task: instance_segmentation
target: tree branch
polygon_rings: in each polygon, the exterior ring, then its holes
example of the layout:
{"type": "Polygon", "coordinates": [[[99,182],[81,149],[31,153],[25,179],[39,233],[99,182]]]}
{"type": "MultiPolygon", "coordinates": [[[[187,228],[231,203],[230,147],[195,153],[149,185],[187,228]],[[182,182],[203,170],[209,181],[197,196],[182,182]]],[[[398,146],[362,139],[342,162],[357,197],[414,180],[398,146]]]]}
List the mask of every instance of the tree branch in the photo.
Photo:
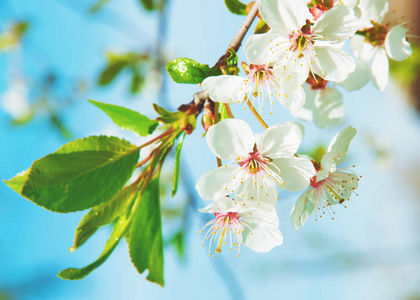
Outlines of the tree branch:
{"type": "MultiPolygon", "coordinates": [[[[219,59],[215,66],[221,66],[225,64],[227,59],[230,55],[229,49],[233,49],[236,53],[239,49],[246,34],[257,15],[259,6],[260,0],[256,0],[254,4],[238,30],[236,34],[230,42],[226,51],[219,59]]],[[[194,104],[198,107],[203,107],[205,100],[211,100],[207,91],[204,90],[195,94],[194,95],[194,104]]]]}

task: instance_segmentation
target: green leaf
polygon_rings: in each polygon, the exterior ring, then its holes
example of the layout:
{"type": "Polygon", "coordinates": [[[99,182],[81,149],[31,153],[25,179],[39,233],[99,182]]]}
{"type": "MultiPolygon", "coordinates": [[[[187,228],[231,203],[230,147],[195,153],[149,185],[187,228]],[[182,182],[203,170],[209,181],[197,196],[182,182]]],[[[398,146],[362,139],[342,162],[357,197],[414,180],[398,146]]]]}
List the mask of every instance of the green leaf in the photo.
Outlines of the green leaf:
{"type": "Polygon", "coordinates": [[[174,197],[177,191],[179,179],[180,166],[181,152],[182,147],[185,136],[185,132],[184,132],[176,148],[175,157],[175,162],[173,178],[173,183],[172,188],[171,197],[174,197]]]}
{"type": "Polygon", "coordinates": [[[69,250],[74,251],[88,240],[99,228],[112,222],[125,212],[129,210],[132,206],[136,190],[136,185],[132,185],[122,189],[110,200],[92,208],[82,219],[77,227],[73,247],[69,250]]]}
{"type": "Polygon", "coordinates": [[[159,123],[155,121],[150,119],[143,115],[137,112],[120,106],[108,104],[92,100],[88,101],[104,112],[111,118],[114,123],[123,129],[139,134],[141,136],[146,136],[152,133],[157,127],[159,123]]]}
{"type": "Polygon", "coordinates": [[[172,237],[169,241],[170,244],[174,246],[180,258],[184,258],[185,252],[185,232],[182,230],[172,236],[172,237]]]}
{"type": "Polygon", "coordinates": [[[57,276],[62,279],[74,280],[78,280],[82,279],[106,261],[118,244],[124,235],[128,228],[131,222],[125,214],[119,218],[114,227],[113,231],[102,252],[98,259],[89,265],[83,268],[78,269],[76,268],[69,268],[64,270],[60,272],[57,276]]]}
{"type": "Polygon", "coordinates": [[[128,180],[136,167],[139,156],[139,148],[124,140],[115,137],[101,136],[93,136],[68,143],[52,154],[46,156],[34,162],[29,171],[29,177],[22,189],[21,194],[37,204],[47,209],[58,212],[72,212],[86,209],[98,205],[111,198],[121,189],[128,180]]]}
{"type": "Polygon", "coordinates": [[[20,194],[21,194],[23,187],[28,179],[29,173],[28,171],[23,171],[11,179],[6,181],[5,179],[4,181],[11,189],[20,194]]]}
{"type": "Polygon", "coordinates": [[[161,214],[159,198],[159,182],[157,178],[150,182],[143,195],[138,209],[134,212],[133,221],[126,237],[128,243],[131,259],[139,273],[143,273],[147,269],[150,271],[146,279],[164,286],[163,269],[164,265],[161,214]]]}
{"type": "Polygon", "coordinates": [[[259,34],[266,33],[268,30],[268,26],[266,22],[262,19],[258,19],[260,20],[258,21],[256,26],[254,30],[254,34],[259,34]]]}
{"type": "Polygon", "coordinates": [[[178,121],[183,115],[185,114],[179,111],[175,112],[171,112],[158,105],[154,103],[153,102],[153,107],[155,111],[159,114],[160,117],[158,119],[162,121],[163,123],[168,124],[178,121]]]}
{"type": "Polygon", "coordinates": [[[68,129],[64,124],[61,119],[57,114],[52,114],[50,117],[50,121],[53,127],[55,127],[64,138],[68,140],[71,139],[72,135],[68,129]]]}
{"type": "Polygon", "coordinates": [[[111,0],[99,0],[91,6],[89,10],[90,13],[93,14],[97,12],[106,4],[111,0]]]}
{"type": "Polygon", "coordinates": [[[211,68],[206,64],[202,64],[188,58],[178,58],[173,60],[167,64],[166,68],[168,72],[171,77],[175,82],[180,83],[197,84],[202,82],[206,78],[210,76],[216,76],[222,74],[220,68],[216,67],[211,68]]]}
{"type": "Polygon", "coordinates": [[[154,10],[154,5],[153,0],[139,0],[145,10],[150,11],[154,10]]]}
{"type": "Polygon", "coordinates": [[[98,84],[101,86],[105,86],[109,84],[115,79],[118,74],[120,74],[123,69],[129,65],[129,62],[124,60],[117,60],[113,61],[110,61],[106,67],[102,72],[98,80],[98,84]]]}
{"type": "Polygon", "coordinates": [[[247,7],[247,5],[237,0],[225,0],[225,4],[229,11],[235,14],[240,15],[247,15],[246,9],[247,7]]]}
{"type": "Polygon", "coordinates": [[[130,91],[132,94],[136,94],[141,91],[145,81],[145,79],[143,75],[138,69],[134,70],[130,86],[130,91]]]}

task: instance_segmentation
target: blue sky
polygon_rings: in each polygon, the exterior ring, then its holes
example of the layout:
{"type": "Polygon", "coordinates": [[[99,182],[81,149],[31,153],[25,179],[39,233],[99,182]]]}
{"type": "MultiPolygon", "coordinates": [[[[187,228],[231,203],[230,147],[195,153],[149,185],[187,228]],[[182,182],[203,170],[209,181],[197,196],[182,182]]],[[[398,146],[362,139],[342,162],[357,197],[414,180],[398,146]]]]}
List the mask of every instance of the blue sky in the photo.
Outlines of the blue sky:
{"type": "MultiPolygon", "coordinates": [[[[340,126],[326,130],[317,129],[310,123],[305,123],[305,139],[302,147],[307,149],[321,141],[326,144],[341,129],[352,124],[359,131],[351,147],[346,165],[356,164],[358,172],[363,175],[358,192],[346,208],[337,207],[335,220],[308,221],[299,232],[294,232],[289,223],[290,210],[299,193],[284,193],[277,206],[285,244],[266,254],[258,254],[243,248],[239,259],[229,253],[223,253],[221,257],[209,258],[206,249],[202,249],[199,230],[204,224],[197,211],[192,219],[185,260],[180,261],[171,247],[165,251],[165,289],[148,282],[131,265],[126,244],[122,242],[106,263],[82,281],[73,282],[57,279],[56,274],[66,267],[82,267],[97,258],[108,236],[109,228],[102,229],[84,246],[72,254],[66,250],[72,245],[74,230],[84,213],[64,214],[51,213],[18,196],[0,183],[0,288],[6,288],[19,299],[229,299],[229,271],[234,273],[247,299],[405,299],[414,293],[419,293],[420,264],[418,231],[419,225],[419,199],[420,135],[419,118],[396,85],[392,83],[383,94],[370,84],[362,90],[345,94],[345,120],[340,126]],[[374,150],[365,143],[366,134],[384,141],[394,162],[386,168],[377,164],[374,150]],[[224,270],[220,260],[226,262],[230,270],[224,270]]],[[[103,64],[105,50],[149,49],[156,36],[156,16],[143,14],[135,0],[111,1],[107,10],[95,16],[88,16],[84,1],[74,1],[69,9],[61,4],[65,0],[13,1],[0,2],[0,26],[16,19],[27,19],[33,23],[22,51],[0,57],[1,78],[10,75],[10,67],[19,56],[25,74],[35,78],[52,69],[64,74],[64,78],[82,77],[94,82],[103,64]]],[[[203,63],[213,64],[225,50],[241,23],[242,17],[231,15],[224,6],[223,1],[185,1],[171,1],[167,50],[169,57],[188,57],[203,63]]],[[[9,116],[0,110],[0,178],[7,179],[30,166],[33,161],[55,150],[65,142],[40,115],[26,127],[9,126],[9,116]]],[[[113,128],[108,119],[84,99],[79,99],[63,117],[76,138],[112,131],[134,141],[135,137],[113,128]]],[[[127,82],[122,78],[110,87],[90,90],[85,97],[130,107],[151,114],[151,104],[158,95],[152,91],[133,98],[127,91],[127,82]]],[[[189,163],[188,171],[195,180],[206,171],[216,166],[214,157],[201,137],[202,129],[198,129],[196,133],[186,139],[183,152],[189,163]]],[[[169,99],[173,108],[190,101],[198,86],[176,84],[169,79],[169,99]]],[[[277,105],[274,115],[266,120],[271,124],[293,119],[277,105]]],[[[234,107],[234,115],[250,121],[254,128],[259,127],[248,111],[243,112],[242,107],[234,107]]],[[[0,94],[6,90],[7,80],[0,79],[0,94]]],[[[174,201],[181,201],[182,193],[174,201]]]]}

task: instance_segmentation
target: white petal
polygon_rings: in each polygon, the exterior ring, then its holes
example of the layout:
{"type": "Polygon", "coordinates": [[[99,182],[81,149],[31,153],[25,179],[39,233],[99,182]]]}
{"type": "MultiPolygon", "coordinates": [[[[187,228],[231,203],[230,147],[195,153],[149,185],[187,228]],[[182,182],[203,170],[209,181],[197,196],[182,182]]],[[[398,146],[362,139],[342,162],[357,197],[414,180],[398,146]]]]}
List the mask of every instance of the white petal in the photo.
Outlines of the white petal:
{"type": "Polygon", "coordinates": [[[311,161],[306,158],[300,157],[292,157],[288,158],[279,158],[274,160],[273,163],[280,169],[281,173],[281,177],[284,181],[284,185],[279,186],[280,188],[291,191],[298,191],[306,189],[310,183],[310,179],[315,175],[315,170],[313,165],[311,161]]]}
{"type": "Polygon", "coordinates": [[[303,57],[299,58],[299,53],[287,50],[281,56],[280,60],[276,66],[284,70],[284,77],[289,78],[296,77],[299,85],[304,83],[307,80],[310,68],[311,57],[313,56],[313,52],[311,50],[307,50],[303,51],[303,57]]]}
{"type": "Polygon", "coordinates": [[[255,227],[252,231],[244,236],[243,244],[252,250],[259,252],[269,252],[273,248],[282,244],[283,240],[283,236],[278,228],[266,227],[255,227]]]}
{"type": "Polygon", "coordinates": [[[229,165],[227,166],[223,166],[216,169],[211,170],[202,175],[199,179],[196,185],[196,188],[200,196],[205,200],[214,200],[221,197],[228,195],[236,188],[234,177],[237,177],[241,170],[240,166],[233,166],[229,165]]]}
{"type": "Polygon", "coordinates": [[[276,97],[283,106],[291,112],[296,112],[300,110],[303,106],[305,102],[305,93],[302,87],[299,85],[296,89],[292,91],[282,90],[278,91],[277,95],[281,95],[276,97]]]}
{"type": "Polygon", "coordinates": [[[370,20],[380,23],[383,21],[389,8],[388,0],[360,0],[359,7],[362,12],[361,18],[359,20],[359,29],[364,29],[373,26],[370,20]]]}
{"type": "Polygon", "coordinates": [[[372,80],[371,70],[367,62],[363,60],[356,60],[356,68],[354,72],[350,73],[346,80],[343,81],[338,83],[349,91],[358,90],[365,86],[365,85],[372,80]]]}
{"type": "Polygon", "coordinates": [[[406,37],[407,29],[400,25],[396,25],[388,33],[385,40],[385,48],[389,57],[394,60],[399,61],[405,60],[411,55],[413,51],[409,42],[407,42],[406,37]]]}
{"type": "Polygon", "coordinates": [[[353,59],[349,54],[342,50],[334,47],[315,47],[315,51],[322,70],[317,70],[317,68],[313,68],[315,72],[326,80],[330,81],[339,82],[345,80],[351,72],[355,71],[355,63],[353,59]]]}
{"type": "Polygon", "coordinates": [[[255,141],[254,136],[251,129],[247,123],[240,119],[226,119],[210,127],[207,133],[207,141],[210,148],[217,157],[226,160],[235,161],[238,157],[242,157],[246,155],[250,152],[252,152],[255,141]]]}
{"type": "Polygon", "coordinates": [[[258,204],[252,201],[242,202],[246,205],[238,204],[240,208],[239,215],[246,224],[251,227],[251,231],[247,228],[244,235],[244,241],[243,243],[251,249],[258,252],[268,252],[274,247],[282,244],[283,238],[281,233],[278,228],[279,223],[277,213],[272,205],[265,203],[258,204]]]}
{"type": "Polygon", "coordinates": [[[315,109],[313,114],[314,118],[314,122],[319,128],[323,128],[339,124],[341,122],[344,115],[344,110],[343,97],[341,93],[335,88],[325,88],[318,93],[314,100],[314,105],[315,109]]]}
{"type": "Polygon", "coordinates": [[[286,122],[272,126],[265,130],[261,137],[261,141],[258,147],[260,152],[263,157],[268,157],[274,159],[274,158],[292,156],[294,155],[299,147],[301,142],[303,138],[303,126],[297,123],[291,122],[286,122]]]}
{"type": "Polygon", "coordinates": [[[262,0],[260,6],[259,10],[262,17],[273,31],[286,35],[290,33],[294,30],[299,30],[305,24],[307,19],[312,20],[313,16],[311,15],[307,6],[304,0],[262,0]]]}
{"type": "Polygon", "coordinates": [[[313,27],[313,32],[320,35],[324,36],[326,40],[344,40],[348,39],[353,36],[357,29],[358,19],[354,15],[354,13],[352,9],[343,5],[339,5],[332,8],[320,17],[313,27]]]}
{"type": "Polygon", "coordinates": [[[352,50],[355,57],[359,59],[367,61],[371,60],[375,52],[375,47],[370,44],[366,42],[364,37],[356,34],[352,38],[350,44],[352,50]]]}
{"type": "Polygon", "coordinates": [[[266,180],[262,180],[263,183],[254,184],[254,182],[250,180],[249,182],[245,182],[242,184],[240,184],[235,195],[235,199],[239,200],[242,199],[248,202],[252,201],[256,201],[258,203],[267,203],[273,206],[275,206],[278,200],[277,193],[276,189],[274,185],[274,179],[271,183],[266,180]]]}
{"type": "Polygon", "coordinates": [[[349,146],[352,140],[356,134],[357,130],[351,126],[348,127],[342,130],[334,137],[329,146],[327,152],[335,152],[339,153],[341,157],[336,161],[336,164],[339,164],[343,162],[347,154],[349,146]]]}
{"type": "Polygon", "coordinates": [[[381,48],[378,48],[372,59],[371,66],[371,71],[373,79],[373,81],[378,88],[379,90],[384,91],[388,83],[389,75],[389,63],[387,55],[385,50],[381,48]]]}
{"type": "Polygon", "coordinates": [[[307,121],[312,121],[313,119],[313,113],[315,108],[314,103],[316,95],[320,92],[319,90],[315,90],[311,89],[309,85],[305,83],[303,88],[304,88],[305,93],[306,97],[305,102],[302,108],[299,110],[295,112],[291,112],[292,116],[307,121]]]}
{"type": "Polygon", "coordinates": [[[299,227],[304,225],[309,216],[311,215],[315,208],[314,197],[314,189],[311,188],[303,193],[299,198],[296,203],[292,209],[290,219],[292,227],[297,231],[299,227]]]}
{"type": "Polygon", "coordinates": [[[340,0],[340,2],[341,2],[346,6],[354,8],[354,7],[358,6],[360,1],[358,0],[340,0]]]}
{"type": "Polygon", "coordinates": [[[234,211],[238,212],[239,210],[239,206],[234,204],[236,202],[228,197],[221,197],[223,198],[214,199],[216,200],[210,203],[210,204],[203,208],[199,209],[199,212],[204,213],[210,213],[225,212],[234,211]]]}
{"type": "MultiPolygon", "coordinates": [[[[359,7],[355,7],[353,8],[354,12],[354,14],[360,21],[361,15],[362,17],[362,12],[360,8],[359,7]]],[[[359,25],[360,27],[360,22],[359,25]]]]}
{"type": "Polygon", "coordinates": [[[282,37],[270,30],[268,33],[263,34],[259,34],[253,35],[248,38],[244,48],[245,55],[249,63],[258,65],[265,64],[269,64],[275,61],[276,54],[271,50],[275,45],[282,42],[285,43],[288,41],[286,37],[282,37]]]}
{"type": "Polygon", "coordinates": [[[266,203],[258,203],[254,201],[245,201],[243,202],[238,202],[239,206],[239,216],[245,221],[249,224],[253,224],[264,227],[278,227],[279,223],[278,216],[274,206],[266,203]]]}
{"type": "Polygon", "coordinates": [[[349,126],[336,135],[331,142],[329,146],[328,151],[321,159],[321,168],[317,174],[317,182],[318,182],[326,178],[331,171],[335,171],[335,166],[341,163],[345,160],[351,142],[357,132],[357,130],[351,126],[349,126]]]}
{"type": "Polygon", "coordinates": [[[203,88],[209,92],[210,98],[214,101],[224,103],[237,103],[243,100],[244,95],[244,91],[241,91],[241,88],[245,89],[244,81],[246,78],[238,76],[224,75],[219,76],[215,76],[209,77],[204,80],[202,84],[203,88]]]}

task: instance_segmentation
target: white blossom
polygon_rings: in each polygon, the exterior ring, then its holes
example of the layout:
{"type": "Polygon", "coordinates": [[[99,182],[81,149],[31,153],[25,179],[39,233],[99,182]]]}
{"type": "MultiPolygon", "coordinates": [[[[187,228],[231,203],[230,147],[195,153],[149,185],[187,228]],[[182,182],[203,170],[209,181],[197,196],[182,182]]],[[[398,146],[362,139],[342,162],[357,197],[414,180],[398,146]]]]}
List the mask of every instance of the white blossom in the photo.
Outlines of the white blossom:
{"type": "Polygon", "coordinates": [[[238,250],[238,258],[240,254],[240,248],[242,244],[257,252],[269,252],[273,247],[281,245],[283,241],[283,236],[278,228],[279,224],[277,213],[272,205],[264,203],[257,205],[255,201],[237,202],[227,197],[218,199],[199,211],[203,213],[210,213],[215,215],[215,219],[207,223],[200,232],[201,233],[208,227],[203,240],[203,247],[205,241],[209,239],[209,255],[211,255],[212,249],[212,245],[216,244],[214,254],[220,253],[224,244],[229,240],[229,248],[231,251],[234,249],[238,250]]]}
{"type": "Polygon", "coordinates": [[[207,133],[207,141],[210,148],[216,156],[231,163],[210,171],[201,176],[196,186],[201,197],[206,200],[212,200],[235,192],[235,199],[242,198],[253,200],[259,202],[265,202],[275,205],[277,198],[276,186],[291,191],[297,191],[305,189],[309,184],[310,178],[316,173],[312,164],[308,159],[295,156],[303,137],[303,129],[301,125],[291,122],[287,122],[270,127],[261,135],[254,135],[251,129],[245,121],[238,119],[226,119],[211,127],[207,133]]]}
{"type": "Polygon", "coordinates": [[[354,60],[350,55],[341,49],[344,41],[352,37],[357,29],[357,20],[352,9],[343,5],[335,6],[322,15],[319,19],[315,20],[308,8],[305,0],[262,0],[260,7],[261,16],[270,27],[269,33],[251,36],[245,46],[249,58],[255,62],[266,61],[268,56],[275,66],[280,66],[286,75],[296,71],[299,76],[298,80],[301,84],[306,80],[309,72],[319,75],[326,80],[338,82],[344,80],[355,68],[354,60]]]}
{"type": "Polygon", "coordinates": [[[405,24],[396,24],[386,19],[388,15],[389,5],[386,0],[360,0],[360,8],[362,11],[362,17],[359,21],[359,29],[358,34],[353,37],[351,41],[351,48],[355,56],[360,59],[371,62],[371,70],[373,81],[378,88],[382,91],[386,88],[389,78],[389,58],[398,61],[406,60],[412,53],[412,49],[410,44],[406,39],[408,29],[402,26],[405,24]]]}
{"type": "Polygon", "coordinates": [[[296,230],[305,223],[309,216],[315,211],[316,215],[322,218],[326,211],[331,216],[335,214],[331,207],[332,205],[341,204],[345,201],[349,200],[354,191],[358,186],[360,176],[356,173],[348,168],[337,169],[337,166],[345,160],[350,143],[356,133],[356,129],[350,126],[341,131],[331,142],[327,152],[322,158],[320,163],[315,163],[317,174],[311,179],[311,188],[304,192],[293,207],[291,214],[291,223],[294,229],[296,230]]]}

